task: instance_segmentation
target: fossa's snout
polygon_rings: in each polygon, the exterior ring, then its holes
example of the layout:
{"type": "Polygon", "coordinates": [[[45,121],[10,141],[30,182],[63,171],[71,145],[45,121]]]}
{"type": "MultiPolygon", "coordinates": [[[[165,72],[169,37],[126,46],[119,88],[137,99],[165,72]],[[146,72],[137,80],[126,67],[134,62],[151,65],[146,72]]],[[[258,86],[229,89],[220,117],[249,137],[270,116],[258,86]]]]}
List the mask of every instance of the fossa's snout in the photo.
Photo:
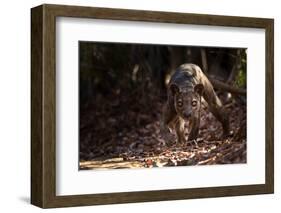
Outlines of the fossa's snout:
{"type": "Polygon", "coordinates": [[[183,117],[185,120],[189,120],[192,114],[190,111],[184,111],[183,113],[183,117]]]}

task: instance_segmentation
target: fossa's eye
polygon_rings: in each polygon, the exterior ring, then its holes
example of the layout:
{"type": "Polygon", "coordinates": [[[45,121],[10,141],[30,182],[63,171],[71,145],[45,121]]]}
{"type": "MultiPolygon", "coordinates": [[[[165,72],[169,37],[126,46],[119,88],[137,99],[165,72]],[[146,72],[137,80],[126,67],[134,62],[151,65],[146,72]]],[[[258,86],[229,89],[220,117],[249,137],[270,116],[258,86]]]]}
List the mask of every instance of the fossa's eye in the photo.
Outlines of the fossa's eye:
{"type": "Polygon", "coordinates": [[[197,101],[195,100],[192,101],[192,106],[195,107],[197,106],[197,101]]]}
{"type": "Polygon", "coordinates": [[[177,102],[177,106],[180,107],[184,106],[183,105],[183,103],[181,99],[180,98],[177,102]]]}

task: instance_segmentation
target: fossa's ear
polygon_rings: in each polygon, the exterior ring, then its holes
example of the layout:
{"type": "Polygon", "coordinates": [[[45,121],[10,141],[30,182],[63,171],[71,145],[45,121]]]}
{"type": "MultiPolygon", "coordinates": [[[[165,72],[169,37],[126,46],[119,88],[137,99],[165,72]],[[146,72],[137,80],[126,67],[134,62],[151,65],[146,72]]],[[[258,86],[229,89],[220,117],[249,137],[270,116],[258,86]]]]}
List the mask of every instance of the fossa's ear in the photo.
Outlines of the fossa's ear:
{"type": "Polygon", "coordinates": [[[173,95],[178,94],[180,92],[179,88],[176,84],[172,84],[171,86],[170,84],[170,89],[173,95]]]}
{"type": "Polygon", "coordinates": [[[203,84],[198,84],[194,86],[194,92],[196,92],[200,95],[202,95],[204,90],[204,88],[203,84]]]}

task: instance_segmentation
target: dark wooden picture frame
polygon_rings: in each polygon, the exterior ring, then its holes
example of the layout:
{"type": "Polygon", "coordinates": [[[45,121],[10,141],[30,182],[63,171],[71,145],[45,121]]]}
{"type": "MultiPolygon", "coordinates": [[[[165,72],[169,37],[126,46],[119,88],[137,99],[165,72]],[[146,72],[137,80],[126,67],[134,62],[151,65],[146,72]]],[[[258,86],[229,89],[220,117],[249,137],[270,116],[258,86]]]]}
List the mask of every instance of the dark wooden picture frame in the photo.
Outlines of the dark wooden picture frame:
{"type": "Polygon", "coordinates": [[[45,208],[89,205],[125,203],[200,198],[260,194],[274,193],[274,81],[274,19],[240,17],[176,13],[132,10],[86,7],[55,5],[42,5],[31,9],[31,104],[31,187],[31,203],[37,206],[45,208]],[[151,191],[112,193],[60,196],[56,196],[56,78],[56,70],[55,66],[56,62],[56,17],[73,17],[118,20],[186,24],[218,26],[243,27],[265,29],[266,39],[265,43],[266,45],[266,117],[265,123],[266,127],[265,146],[266,165],[265,172],[265,184],[215,187],[186,189],[178,189],[151,191]]]}

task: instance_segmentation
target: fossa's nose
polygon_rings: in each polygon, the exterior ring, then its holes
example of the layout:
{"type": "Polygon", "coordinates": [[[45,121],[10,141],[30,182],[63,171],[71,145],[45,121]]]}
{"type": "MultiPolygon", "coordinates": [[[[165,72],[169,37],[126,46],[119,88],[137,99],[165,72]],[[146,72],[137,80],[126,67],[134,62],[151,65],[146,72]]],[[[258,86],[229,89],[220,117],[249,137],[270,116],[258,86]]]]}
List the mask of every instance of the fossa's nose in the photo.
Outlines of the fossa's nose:
{"type": "Polygon", "coordinates": [[[187,111],[183,112],[183,115],[184,119],[189,119],[191,116],[191,112],[185,112],[187,111]]]}

